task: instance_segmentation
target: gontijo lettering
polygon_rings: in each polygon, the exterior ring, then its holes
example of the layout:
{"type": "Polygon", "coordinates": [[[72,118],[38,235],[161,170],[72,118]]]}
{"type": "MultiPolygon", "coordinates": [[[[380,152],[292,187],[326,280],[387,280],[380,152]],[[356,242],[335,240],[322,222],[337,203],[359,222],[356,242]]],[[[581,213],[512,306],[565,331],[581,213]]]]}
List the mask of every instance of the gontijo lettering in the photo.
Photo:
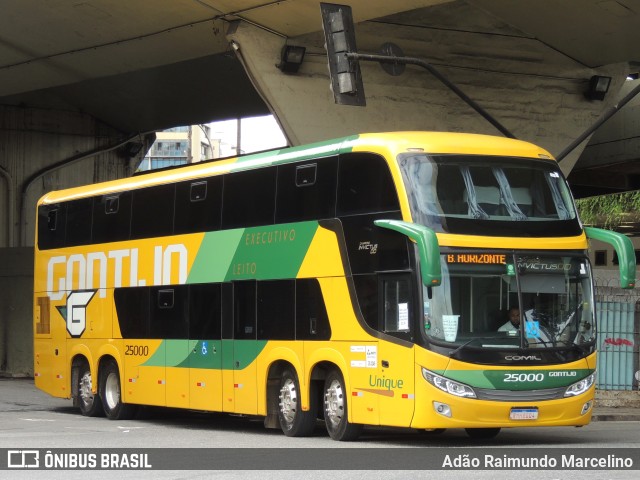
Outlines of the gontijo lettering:
{"type": "MultiPolygon", "coordinates": [[[[67,291],[98,288],[99,298],[106,298],[107,275],[113,275],[115,288],[126,286],[134,287],[147,285],[147,279],[139,278],[138,268],[139,248],[91,252],[87,254],[78,254],[54,256],[49,259],[47,265],[47,291],[51,300],[62,300],[67,291]],[[130,272],[127,279],[123,274],[125,268],[130,272]]],[[[177,271],[179,284],[186,283],[188,254],[187,249],[184,244],[173,244],[166,247],[154,246],[152,285],[163,285],[171,283],[171,277],[172,271],[177,271]]]]}

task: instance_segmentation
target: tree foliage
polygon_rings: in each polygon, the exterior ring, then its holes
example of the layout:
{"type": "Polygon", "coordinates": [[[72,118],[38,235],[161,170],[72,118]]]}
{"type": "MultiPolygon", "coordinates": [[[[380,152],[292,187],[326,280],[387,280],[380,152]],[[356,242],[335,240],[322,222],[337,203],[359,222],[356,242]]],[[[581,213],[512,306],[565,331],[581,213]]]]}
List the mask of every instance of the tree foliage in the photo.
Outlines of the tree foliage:
{"type": "Polygon", "coordinates": [[[607,228],[614,229],[627,222],[640,222],[640,191],[631,191],[622,193],[590,197],[576,200],[576,205],[583,224],[607,228]]]}

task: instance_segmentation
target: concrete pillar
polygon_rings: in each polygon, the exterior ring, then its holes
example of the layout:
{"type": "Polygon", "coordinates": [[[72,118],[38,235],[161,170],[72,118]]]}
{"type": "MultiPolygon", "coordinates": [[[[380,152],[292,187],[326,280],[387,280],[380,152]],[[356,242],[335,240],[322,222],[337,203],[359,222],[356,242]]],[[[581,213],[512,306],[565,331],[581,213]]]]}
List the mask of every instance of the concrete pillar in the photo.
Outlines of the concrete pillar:
{"type": "Polygon", "coordinates": [[[23,247],[21,248],[0,248],[0,373],[8,373],[14,376],[33,376],[32,294],[33,284],[33,248],[23,247]]]}
{"type": "MultiPolygon", "coordinates": [[[[37,200],[48,191],[129,176],[139,159],[129,157],[122,143],[126,136],[85,114],[56,110],[47,110],[6,106],[0,106],[0,373],[14,375],[28,375],[33,374],[32,343],[33,251],[37,200]]],[[[148,143],[148,139],[134,140],[148,143]]],[[[145,155],[144,147],[138,155],[145,155]]]]}

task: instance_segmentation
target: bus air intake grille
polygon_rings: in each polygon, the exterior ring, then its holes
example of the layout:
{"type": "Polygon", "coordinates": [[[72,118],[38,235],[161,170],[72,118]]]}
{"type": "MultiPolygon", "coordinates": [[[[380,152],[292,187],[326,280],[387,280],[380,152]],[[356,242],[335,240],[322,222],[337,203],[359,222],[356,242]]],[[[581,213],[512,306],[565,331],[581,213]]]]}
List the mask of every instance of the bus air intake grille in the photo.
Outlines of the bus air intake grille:
{"type": "Polygon", "coordinates": [[[475,389],[476,394],[478,399],[482,400],[503,401],[539,401],[559,399],[563,398],[566,387],[560,387],[558,388],[522,391],[501,390],[487,389],[475,389]]]}

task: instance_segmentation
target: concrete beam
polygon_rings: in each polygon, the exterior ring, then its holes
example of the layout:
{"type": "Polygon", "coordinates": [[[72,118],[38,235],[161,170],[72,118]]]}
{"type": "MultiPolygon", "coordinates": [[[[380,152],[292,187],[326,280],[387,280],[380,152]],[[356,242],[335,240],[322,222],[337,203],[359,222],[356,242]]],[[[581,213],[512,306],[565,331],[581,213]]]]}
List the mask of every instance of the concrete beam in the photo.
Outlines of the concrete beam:
{"type": "MultiPolygon", "coordinates": [[[[515,34],[509,26],[495,26],[495,20],[478,9],[468,6],[455,14],[476,17],[477,28],[464,31],[401,26],[393,24],[393,17],[374,22],[356,24],[356,35],[359,51],[363,53],[375,53],[384,41],[399,44],[406,56],[425,58],[519,138],[534,142],[556,154],[596,120],[603,110],[613,103],[627,73],[628,64],[609,65],[596,70],[585,67],[531,37],[515,34]],[[588,101],[583,94],[590,78],[594,73],[613,77],[610,93],[604,101],[588,101]]],[[[321,32],[287,39],[245,23],[240,23],[226,35],[238,48],[238,55],[261,95],[279,121],[291,143],[295,145],[362,132],[410,130],[460,131],[489,134],[499,134],[491,125],[423,69],[409,66],[402,76],[390,76],[376,63],[361,63],[367,107],[335,106],[329,87],[327,62],[321,32]],[[308,50],[298,74],[288,76],[276,69],[284,44],[302,45],[308,50]]],[[[573,168],[583,145],[564,160],[561,166],[566,174],[573,168]]]]}

